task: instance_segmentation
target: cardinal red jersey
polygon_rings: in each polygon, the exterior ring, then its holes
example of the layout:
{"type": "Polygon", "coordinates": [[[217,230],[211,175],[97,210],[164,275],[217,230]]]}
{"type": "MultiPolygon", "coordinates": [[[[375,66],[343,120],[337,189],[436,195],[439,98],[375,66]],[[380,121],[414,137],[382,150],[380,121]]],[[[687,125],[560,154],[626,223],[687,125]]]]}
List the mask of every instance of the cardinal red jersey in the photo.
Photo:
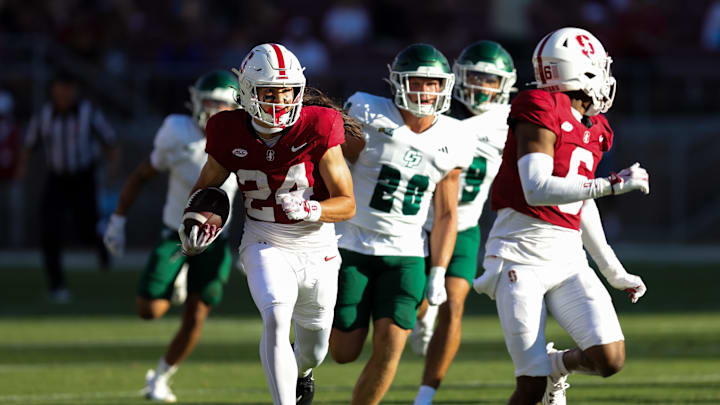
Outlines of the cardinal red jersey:
{"type": "Polygon", "coordinates": [[[610,149],[613,139],[613,133],[603,115],[589,117],[591,124],[589,128],[574,117],[570,100],[566,94],[559,92],[552,93],[542,90],[527,90],[518,94],[512,102],[509,120],[510,126],[500,169],[493,185],[491,201],[491,209],[511,208],[519,212],[566,228],[579,229],[582,201],[556,206],[530,206],[525,199],[517,167],[517,141],[513,131],[515,122],[524,121],[546,128],[555,133],[557,137],[554,147],[554,167],[552,175],[559,177],[579,177],[589,179],[595,178],[595,171],[603,153],[610,149]]]}
{"type": "Polygon", "coordinates": [[[243,193],[247,216],[255,220],[287,224],[300,222],[288,219],[281,206],[278,196],[291,192],[301,193],[306,199],[323,200],[330,196],[319,172],[319,161],[327,150],[344,142],[344,132],[343,121],[340,113],[332,109],[315,106],[302,107],[299,119],[295,124],[280,133],[280,139],[272,146],[267,146],[252,127],[251,117],[243,110],[225,111],[212,116],[208,121],[206,128],[207,145],[206,150],[220,165],[237,176],[239,190],[243,193]]]}

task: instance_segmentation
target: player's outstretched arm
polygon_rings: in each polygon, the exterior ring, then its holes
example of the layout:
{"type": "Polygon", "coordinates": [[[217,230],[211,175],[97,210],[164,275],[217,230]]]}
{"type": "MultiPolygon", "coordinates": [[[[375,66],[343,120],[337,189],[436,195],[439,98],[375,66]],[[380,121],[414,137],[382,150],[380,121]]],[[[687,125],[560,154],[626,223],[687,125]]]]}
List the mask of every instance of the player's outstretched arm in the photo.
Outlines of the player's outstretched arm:
{"type": "Polygon", "coordinates": [[[636,303],[639,298],[643,296],[647,289],[641,278],[638,276],[627,273],[623,266],[606,240],[598,208],[593,199],[584,201],[581,216],[581,226],[583,245],[598,266],[599,270],[608,281],[610,285],[617,289],[628,292],[632,303],[636,303]]]}
{"type": "Polygon", "coordinates": [[[122,256],[124,252],[125,242],[125,235],[124,228],[126,221],[126,213],[134,203],[142,188],[146,182],[159,172],[152,165],[149,158],[145,158],[132,172],[123,185],[115,211],[110,217],[103,239],[105,245],[110,253],[116,256],[122,256]]]}
{"type": "Polygon", "coordinates": [[[152,165],[149,156],[139,164],[128,177],[123,185],[115,212],[118,215],[125,216],[127,212],[134,203],[142,188],[147,181],[159,173],[152,165]]]}
{"type": "Polygon", "coordinates": [[[623,170],[618,174],[613,173],[610,177],[606,178],[587,179],[573,174],[566,177],[553,176],[554,162],[554,144],[556,140],[556,136],[552,131],[528,122],[518,122],[515,128],[517,141],[518,163],[518,171],[526,201],[530,206],[541,206],[565,204],[597,198],[609,195],[622,194],[635,190],[639,190],[645,194],[649,194],[649,177],[646,171],[637,164],[623,170]]]}
{"type": "Polygon", "coordinates": [[[428,300],[431,305],[439,305],[448,299],[445,288],[445,273],[453,252],[457,235],[458,217],[457,211],[459,178],[462,169],[456,168],[437,184],[433,199],[434,216],[430,242],[431,268],[428,283],[428,300]]]}

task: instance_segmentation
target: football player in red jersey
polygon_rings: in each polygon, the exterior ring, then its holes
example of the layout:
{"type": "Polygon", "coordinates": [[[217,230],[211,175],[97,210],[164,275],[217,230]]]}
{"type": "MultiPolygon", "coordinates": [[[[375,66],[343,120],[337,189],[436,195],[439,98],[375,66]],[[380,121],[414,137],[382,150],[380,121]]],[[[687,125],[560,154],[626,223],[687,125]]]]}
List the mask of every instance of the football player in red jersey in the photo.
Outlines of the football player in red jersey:
{"type": "MultiPolygon", "coordinates": [[[[237,69],[239,101],[243,109],[214,115],[208,122],[206,131],[208,159],[193,190],[220,185],[231,173],[235,174],[244,198],[246,217],[242,241],[239,249],[241,262],[246,273],[250,291],[263,320],[263,332],[260,345],[260,356],[274,404],[310,404],[314,390],[312,369],[321,363],[327,352],[335,302],[340,261],[333,223],[351,218],[356,211],[351,177],[340,146],[345,141],[344,118],[338,109],[303,105],[305,78],[300,63],[294,54],[280,44],[263,44],[253,48],[237,69]],[[292,323],[295,335],[294,350],[288,338],[292,323]]],[[[196,239],[187,237],[181,229],[184,250],[190,254],[204,250],[209,242],[202,234],[196,239]]]]}
{"type": "Polygon", "coordinates": [[[611,60],[598,40],[590,32],[575,28],[563,28],[546,35],[536,47],[533,57],[537,90],[522,91],[512,102],[507,140],[500,169],[492,189],[491,203],[498,215],[487,241],[483,275],[473,282],[474,289],[495,299],[508,350],[515,365],[516,387],[509,404],[565,404],[566,379],[569,372],[579,372],[607,377],[623,368],[625,357],[624,338],[609,294],[588,264],[583,247],[587,249],[611,286],[628,292],[633,304],[647,291],[640,277],[628,274],[606,241],[594,198],[625,193],[636,190],[649,194],[649,178],[647,172],[636,164],[608,177],[595,178],[595,170],[602,156],[612,145],[613,133],[603,115],[611,106],[615,91],[615,81],[610,72],[611,60]],[[561,351],[546,343],[544,334],[546,315],[548,309],[579,347],[561,351]]]}

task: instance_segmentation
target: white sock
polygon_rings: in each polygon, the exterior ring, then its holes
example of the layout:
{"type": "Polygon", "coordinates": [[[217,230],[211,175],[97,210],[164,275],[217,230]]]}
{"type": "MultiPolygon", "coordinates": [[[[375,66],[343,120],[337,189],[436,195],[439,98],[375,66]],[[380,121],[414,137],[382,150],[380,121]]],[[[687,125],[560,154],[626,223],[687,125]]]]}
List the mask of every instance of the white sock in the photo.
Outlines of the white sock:
{"type": "Polygon", "coordinates": [[[177,371],[178,365],[169,365],[163,356],[159,361],[156,370],[156,375],[170,377],[177,371]]]}
{"type": "Polygon", "coordinates": [[[432,404],[432,400],[436,392],[436,389],[426,385],[421,385],[419,389],[418,393],[413,404],[414,405],[425,405],[432,404]]]}
{"type": "Polygon", "coordinates": [[[564,363],[563,359],[564,353],[569,350],[561,350],[549,354],[551,362],[551,377],[557,379],[566,375],[570,373],[569,372],[564,363]]]}

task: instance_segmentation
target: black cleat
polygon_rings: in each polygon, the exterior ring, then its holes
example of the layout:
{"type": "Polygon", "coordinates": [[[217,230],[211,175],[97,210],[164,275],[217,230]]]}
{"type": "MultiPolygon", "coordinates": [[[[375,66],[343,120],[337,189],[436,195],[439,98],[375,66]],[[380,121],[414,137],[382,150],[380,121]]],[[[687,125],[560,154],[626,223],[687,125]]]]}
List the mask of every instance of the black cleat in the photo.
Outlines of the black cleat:
{"type": "Polygon", "coordinates": [[[307,405],[311,404],[314,396],[315,386],[312,370],[307,377],[302,377],[297,379],[296,392],[296,405],[307,405]]]}

